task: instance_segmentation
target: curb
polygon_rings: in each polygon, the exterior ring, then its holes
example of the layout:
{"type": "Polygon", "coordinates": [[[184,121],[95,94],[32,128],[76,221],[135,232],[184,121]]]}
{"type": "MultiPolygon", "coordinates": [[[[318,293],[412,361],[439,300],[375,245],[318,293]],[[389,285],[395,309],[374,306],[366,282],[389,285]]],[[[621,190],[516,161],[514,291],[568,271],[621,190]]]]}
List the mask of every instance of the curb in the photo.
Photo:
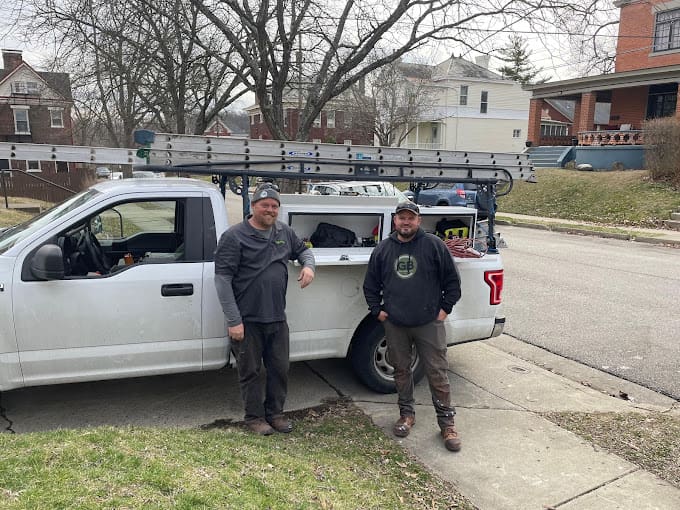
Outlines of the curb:
{"type": "Polygon", "coordinates": [[[664,246],[675,248],[680,248],[680,240],[670,239],[662,237],[652,237],[640,236],[633,234],[627,234],[589,230],[578,226],[573,227],[541,224],[516,221],[496,220],[496,225],[503,225],[564,233],[579,235],[585,235],[597,237],[631,241],[664,246]]]}

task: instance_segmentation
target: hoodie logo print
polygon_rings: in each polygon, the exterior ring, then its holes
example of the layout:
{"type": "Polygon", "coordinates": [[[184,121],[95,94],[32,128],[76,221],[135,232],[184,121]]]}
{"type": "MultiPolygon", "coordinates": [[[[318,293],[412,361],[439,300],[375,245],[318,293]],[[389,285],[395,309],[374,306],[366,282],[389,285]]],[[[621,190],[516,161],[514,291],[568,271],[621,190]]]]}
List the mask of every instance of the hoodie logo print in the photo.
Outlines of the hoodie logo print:
{"type": "Polygon", "coordinates": [[[398,276],[403,279],[408,279],[415,275],[417,268],[417,262],[415,258],[407,254],[403,254],[405,255],[401,255],[396,259],[394,269],[397,275],[398,276]]]}

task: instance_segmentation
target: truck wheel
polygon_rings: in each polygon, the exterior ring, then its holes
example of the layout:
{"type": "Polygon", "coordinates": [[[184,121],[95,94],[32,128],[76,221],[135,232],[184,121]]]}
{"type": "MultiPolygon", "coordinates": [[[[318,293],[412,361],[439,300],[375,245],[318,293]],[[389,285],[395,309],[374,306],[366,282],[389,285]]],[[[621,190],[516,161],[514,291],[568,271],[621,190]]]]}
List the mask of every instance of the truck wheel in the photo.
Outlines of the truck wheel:
{"type": "Polygon", "coordinates": [[[439,206],[449,206],[449,203],[445,201],[438,201],[436,205],[439,206]]]}
{"type": "MultiPolygon", "coordinates": [[[[392,393],[396,392],[393,375],[394,370],[388,359],[385,333],[382,324],[376,321],[371,321],[370,323],[364,324],[356,334],[350,354],[350,362],[357,377],[369,388],[380,393],[392,393]]],[[[424,368],[418,357],[414,346],[414,355],[412,367],[415,383],[419,382],[424,375],[424,368]]]]}

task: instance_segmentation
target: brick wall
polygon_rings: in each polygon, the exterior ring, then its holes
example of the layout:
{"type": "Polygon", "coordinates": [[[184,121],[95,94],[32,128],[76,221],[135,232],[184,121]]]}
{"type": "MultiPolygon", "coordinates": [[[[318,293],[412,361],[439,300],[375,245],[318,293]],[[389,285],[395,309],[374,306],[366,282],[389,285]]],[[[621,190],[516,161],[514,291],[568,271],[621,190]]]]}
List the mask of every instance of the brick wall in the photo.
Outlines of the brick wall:
{"type": "Polygon", "coordinates": [[[641,125],[646,115],[648,91],[647,86],[633,88],[617,89],[612,90],[611,109],[610,115],[611,123],[615,125],[630,124],[632,129],[641,129],[641,125]]]}
{"type": "MultiPolygon", "coordinates": [[[[325,113],[322,113],[321,123],[321,127],[312,127],[309,133],[307,142],[318,138],[325,143],[338,143],[342,144],[345,140],[352,140],[353,145],[373,145],[373,133],[356,127],[344,127],[344,116],[341,111],[337,111],[335,121],[337,127],[333,128],[326,127],[327,119],[325,113]]],[[[254,123],[250,123],[250,138],[257,139],[272,139],[272,135],[264,122],[254,123]]],[[[290,137],[297,131],[298,123],[297,109],[287,109],[284,115],[288,115],[288,122],[287,133],[290,137]]]]}
{"type": "MultiPolygon", "coordinates": [[[[627,3],[621,7],[620,12],[619,37],[617,45],[617,53],[615,70],[618,72],[680,64],[680,50],[673,50],[662,52],[653,52],[653,45],[655,26],[655,19],[654,8],[660,4],[669,4],[668,0],[641,0],[627,3]]],[[[680,5],[671,4],[673,8],[678,8],[680,5]]]]}
{"type": "Polygon", "coordinates": [[[530,99],[528,126],[527,141],[531,141],[533,145],[539,145],[541,141],[541,115],[545,102],[541,99],[530,99]]]}

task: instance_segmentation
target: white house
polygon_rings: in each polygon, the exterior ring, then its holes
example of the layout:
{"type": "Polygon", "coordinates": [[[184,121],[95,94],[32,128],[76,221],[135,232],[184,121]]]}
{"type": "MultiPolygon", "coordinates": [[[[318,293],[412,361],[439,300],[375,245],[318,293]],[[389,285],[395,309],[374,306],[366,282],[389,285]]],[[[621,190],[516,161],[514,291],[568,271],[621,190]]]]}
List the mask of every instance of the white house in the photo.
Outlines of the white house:
{"type": "Polygon", "coordinates": [[[402,146],[413,148],[428,148],[454,150],[503,152],[520,152],[525,148],[526,130],[528,119],[530,92],[522,90],[520,83],[504,78],[488,69],[489,57],[477,57],[477,64],[453,56],[445,61],[431,68],[431,77],[422,83],[423,66],[403,65],[404,77],[421,80],[421,85],[428,93],[432,106],[424,113],[402,146]],[[418,73],[413,78],[408,73],[418,73]]]}

